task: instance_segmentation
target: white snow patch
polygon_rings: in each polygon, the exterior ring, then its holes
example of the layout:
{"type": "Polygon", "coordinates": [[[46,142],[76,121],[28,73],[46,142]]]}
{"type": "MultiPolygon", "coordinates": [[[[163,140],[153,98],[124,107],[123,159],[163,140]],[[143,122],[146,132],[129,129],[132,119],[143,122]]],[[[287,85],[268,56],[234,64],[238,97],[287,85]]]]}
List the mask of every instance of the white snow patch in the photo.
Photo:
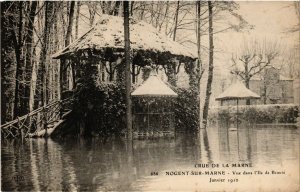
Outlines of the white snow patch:
{"type": "Polygon", "coordinates": [[[239,99],[252,98],[257,99],[261,97],[257,94],[246,88],[244,84],[239,81],[238,81],[234,84],[233,84],[229,87],[222,93],[217,97],[216,96],[216,100],[227,99],[239,99]]]}
{"type": "MultiPolygon", "coordinates": [[[[73,52],[89,48],[101,49],[109,47],[112,48],[124,48],[124,19],[121,17],[106,15],[102,15],[100,21],[90,30],[85,34],[64,49],[53,55],[52,57],[55,58],[66,53],[73,52]]],[[[131,49],[136,50],[147,50],[155,52],[169,52],[172,54],[185,56],[193,58],[197,58],[196,50],[191,50],[176,42],[161,33],[155,28],[148,24],[142,21],[137,21],[132,18],[130,20],[130,43],[131,49]]]]}
{"type": "Polygon", "coordinates": [[[161,80],[155,75],[150,75],[150,77],[141,85],[134,91],[133,91],[131,95],[134,96],[173,96],[173,97],[178,95],[161,80]]]}

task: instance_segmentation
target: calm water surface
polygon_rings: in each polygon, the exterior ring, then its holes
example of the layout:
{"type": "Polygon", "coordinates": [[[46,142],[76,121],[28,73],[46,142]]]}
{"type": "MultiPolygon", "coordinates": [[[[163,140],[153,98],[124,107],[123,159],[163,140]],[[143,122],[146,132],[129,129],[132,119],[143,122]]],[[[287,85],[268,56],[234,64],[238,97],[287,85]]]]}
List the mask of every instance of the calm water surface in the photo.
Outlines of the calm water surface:
{"type": "Polygon", "coordinates": [[[130,190],[141,191],[208,191],[212,190],[217,191],[221,190],[232,191],[236,190],[243,191],[253,191],[257,189],[268,191],[280,190],[285,191],[296,191],[299,187],[299,129],[286,126],[261,126],[251,127],[241,126],[238,131],[228,131],[225,127],[209,127],[206,131],[202,130],[198,136],[179,134],[173,139],[141,140],[135,140],[131,144],[122,139],[115,139],[104,142],[99,139],[56,140],[48,139],[27,139],[22,142],[18,140],[2,140],[2,162],[1,166],[2,176],[2,190],[9,191],[13,190],[22,191],[44,191],[48,190],[57,191],[67,190],[72,191],[126,191],[130,190]],[[167,176],[166,172],[176,173],[182,171],[206,171],[215,170],[226,171],[226,176],[221,175],[213,176],[189,176],[179,175],[167,176]],[[229,164],[236,163],[251,163],[253,167],[247,168],[195,168],[195,164],[201,163],[229,164]],[[249,172],[260,171],[284,171],[284,175],[248,175],[236,176],[232,174],[232,170],[249,172]],[[226,182],[222,183],[209,183],[210,178],[225,178],[226,182]],[[238,182],[228,183],[227,179],[238,179],[238,182]]]}

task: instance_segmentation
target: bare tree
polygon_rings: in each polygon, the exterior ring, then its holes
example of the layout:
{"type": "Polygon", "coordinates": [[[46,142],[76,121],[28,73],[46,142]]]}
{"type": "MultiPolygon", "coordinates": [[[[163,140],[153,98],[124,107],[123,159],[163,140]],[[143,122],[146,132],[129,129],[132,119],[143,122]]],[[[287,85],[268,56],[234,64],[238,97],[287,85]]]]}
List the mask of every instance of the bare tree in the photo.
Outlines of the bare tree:
{"type": "Polygon", "coordinates": [[[68,24],[67,31],[65,39],[65,46],[68,46],[69,45],[71,41],[71,37],[73,25],[74,10],[75,6],[75,1],[71,1],[70,4],[70,6],[68,16],[69,16],[68,20],[68,24]]]}
{"type": "Polygon", "coordinates": [[[173,33],[173,39],[175,42],[176,38],[176,33],[178,26],[178,17],[179,13],[180,3],[181,2],[177,1],[177,5],[175,13],[175,18],[174,19],[175,21],[173,33]]]}
{"type": "Polygon", "coordinates": [[[127,136],[128,140],[132,140],[132,123],[131,104],[131,95],[130,97],[131,89],[131,83],[130,64],[130,43],[129,24],[129,3],[128,1],[124,1],[124,6],[123,4],[124,12],[124,38],[125,44],[125,66],[126,64],[125,71],[126,93],[126,112],[127,132],[127,136]]]}
{"type": "MultiPolygon", "coordinates": [[[[271,41],[254,39],[249,41],[246,40],[241,47],[241,52],[236,54],[236,56],[232,56],[232,61],[233,65],[231,67],[231,73],[239,77],[245,82],[245,85],[248,89],[250,86],[250,81],[252,77],[258,74],[261,74],[263,70],[267,67],[272,65],[272,61],[279,55],[280,51],[280,45],[275,41],[271,41]]],[[[250,105],[250,100],[247,100],[247,105],[250,105]]]]}
{"type": "Polygon", "coordinates": [[[75,24],[75,39],[79,38],[78,37],[78,30],[80,11],[81,3],[79,0],[77,3],[76,9],[75,24]]]}
{"type": "MultiPolygon", "coordinates": [[[[70,4],[68,23],[67,31],[65,39],[65,47],[69,45],[71,41],[72,30],[73,26],[74,15],[75,1],[71,1],[70,4]]],[[[72,75],[72,86],[74,89],[75,83],[75,69],[74,62],[71,62],[70,66],[70,70],[72,75]]]]}
{"type": "Polygon", "coordinates": [[[19,2],[15,9],[18,13],[18,21],[15,21],[14,15],[10,15],[9,18],[10,25],[17,29],[11,29],[12,37],[12,39],[14,47],[16,62],[15,86],[14,99],[14,110],[13,117],[15,117],[19,115],[21,106],[20,105],[20,83],[22,72],[22,67],[23,65],[21,56],[22,54],[22,46],[23,38],[22,34],[23,28],[23,3],[25,2],[19,2]]]}
{"type": "Polygon", "coordinates": [[[197,23],[196,35],[197,39],[197,52],[198,58],[197,62],[196,75],[196,86],[198,89],[199,107],[199,128],[201,128],[201,122],[202,117],[201,108],[201,100],[200,102],[201,95],[201,91],[200,82],[202,75],[204,72],[203,65],[202,67],[201,52],[201,17],[202,13],[201,12],[201,8],[202,6],[200,1],[197,1],[196,6],[196,11],[197,19],[196,17],[197,23]]]}
{"type": "Polygon", "coordinates": [[[290,28],[289,28],[287,32],[292,33],[296,33],[298,32],[299,34],[300,28],[300,3],[299,1],[295,1],[294,3],[293,1],[293,5],[295,9],[296,14],[298,19],[298,24],[297,24],[294,26],[290,28]]]}
{"type": "Polygon", "coordinates": [[[26,36],[26,51],[25,70],[25,77],[24,100],[24,108],[26,112],[27,113],[28,113],[30,108],[29,106],[30,100],[29,102],[30,95],[31,81],[33,65],[33,50],[34,52],[33,45],[34,41],[33,39],[34,25],[36,13],[35,14],[37,7],[37,1],[32,1],[31,3],[30,10],[28,18],[27,29],[26,27],[27,32],[25,32],[26,36]]]}
{"type": "Polygon", "coordinates": [[[40,63],[41,73],[38,75],[41,76],[42,81],[41,79],[40,84],[40,88],[42,88],[41,95],[41,97],[42,105],[46,105],[48,100],[47,95],[47,73],[46,62],[47,52],[49,44],[49,36],[52,23],[53,11],[53,3],[51,2],[47,2],[46,0],[45,5],[44,29],[43,36],[42,45],[40,57],[40,63]]]}
{"type": "Polygon", "coordinates": [[[117,16],[119,14],[120,4],[121,6],[121,1],[115,1],[114,5],[110,12],[110,16],[111,15],[117,16]]]}
{"type": "Polygon", "coordinates": [[[205,129],[207,125],[208,112],[210,100],[212,83],[213,79],[213,67],[214,50],[213,35],[213,6],[211,1],[206,2],[208,3],[209,21],[209,60],[208,75],[205,100],[203,111],[203,125],[205,129]]]}
{"type": "Polygon", "coordinates": [[[13,108],[15,100],[14,94],[15,90],[14,86],[15,84],[15,70],[16,66],[15,51],[15,46],[11,42],[12,39],[15,38],[14,32],[15,28],[12,22],[14,21],[14,15],[16,7],[16,2],[2,2],[1,5],[1,27],[2,25],[1,32],[1,122],[5,122],[13,119],[13,108]]]}
{"type": "Polygon", "coordinates": [[[284,55],[281,60],[281,65],[280,63],[281,70],[284,75],[289,77],[291,78],[295,78],[300,77],[300,70],[299,63],[300,57],[299,48],[297,47],[293,48],[290,48],[284,55]]]}
{"type": "Polygon", "coordinates": [[[94,23],[94,21],[97,9],[97,2],[87,2],[89,13],[89,23],[91,27],[94,23]]]}

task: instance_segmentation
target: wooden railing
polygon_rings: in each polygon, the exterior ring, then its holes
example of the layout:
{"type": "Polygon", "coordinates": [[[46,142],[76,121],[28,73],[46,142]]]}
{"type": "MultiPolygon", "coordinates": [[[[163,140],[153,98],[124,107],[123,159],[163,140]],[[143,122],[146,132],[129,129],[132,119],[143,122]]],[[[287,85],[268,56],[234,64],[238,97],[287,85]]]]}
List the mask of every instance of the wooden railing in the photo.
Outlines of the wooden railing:
{"type": "Polygon", "coordinates": [[[20,137],[21,138],[27,137],[34,134],[39,131],[44,130],[42,129],[47,130],[47,129],[52,127],[56,125],[54,124],[59,121],[61,119],[64,112],[69,109],[70,111],[70,103],[73,101],[70,99],[64,99],[66,100],[56,101],[52,102],[29,113],[23,116],[19,117],[18,117],[14,120],[1,125],[1,134],[2,138],[6,138],[11,137],[16,138],[20,137]]]}

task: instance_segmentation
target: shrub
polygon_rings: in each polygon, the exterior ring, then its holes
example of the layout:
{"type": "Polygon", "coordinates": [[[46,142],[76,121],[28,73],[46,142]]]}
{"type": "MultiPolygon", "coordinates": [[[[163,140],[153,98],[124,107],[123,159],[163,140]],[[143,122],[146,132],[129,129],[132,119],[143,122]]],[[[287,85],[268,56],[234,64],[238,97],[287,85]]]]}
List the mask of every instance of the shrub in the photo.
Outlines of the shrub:
{"type": "MultiPolygon", "coordinates": [[[[259,105],[243,106],[239,106],[239,119],[253,123],[296,123],[298,115],[299,107],[300,106],[288,104],[276,104],[274,105],[259,105]]],[[[223,107],[214,108],[214,109],[210,111],[209,117],[211,121],[214,119],[221,119],[227,121],[236,115],[236,107],[234,106],[221,106],[223,107]]]]}
{"type": "Polygon", "coordinates": [[[85,82],[85,83],[77,87],[73,106],[73,110],[74,116],[77,121],[82,121],[85,125],[85,129],[84,131],[87,136],[91,134],[95,135],[108,136],[120,133],[125,127],[125,113],[126,109],[125,100],[125,88],[123,85],[115,83],[107,84],[101,84],[97,86],[92,81],[91,83],[85,82]]]}
{"type": "Polygon", "coordinates": [[[175,122],[176,130],[179,131],[195,131],[198,129],[199,109],[199,105],[196,104],[200,102],[199,101],[197,96],[192,90],[188,89],[180,88],[176,88],[176,92],[178,95],[177,99],[175,101],[174,108],[175,118],[175,122]]]}
{"type": "MultiPolygon", "coordinates": [[[[83,79],[82,83],[78,82],[75,94],[75,98],[73,106],[73,110],[74,118],[77,122],[80,121],[84,123],[85,127],[84,131],[86,135],[94,134],[102,136],[109,136],[122,133],[126,128],[126,121],[125,86],[119,83],[101,84],[98,85],[92,80],[87,81],[83,79]]],[[[189,89],[178,88],[172,87],[179,96],[175,99],[170,99],[173,103],[175,116],[175,125],[176,131],[196,131],[198,127],[198,116],[199,109],[197,104],[199,101],[196,93],[189,89]]]]}

